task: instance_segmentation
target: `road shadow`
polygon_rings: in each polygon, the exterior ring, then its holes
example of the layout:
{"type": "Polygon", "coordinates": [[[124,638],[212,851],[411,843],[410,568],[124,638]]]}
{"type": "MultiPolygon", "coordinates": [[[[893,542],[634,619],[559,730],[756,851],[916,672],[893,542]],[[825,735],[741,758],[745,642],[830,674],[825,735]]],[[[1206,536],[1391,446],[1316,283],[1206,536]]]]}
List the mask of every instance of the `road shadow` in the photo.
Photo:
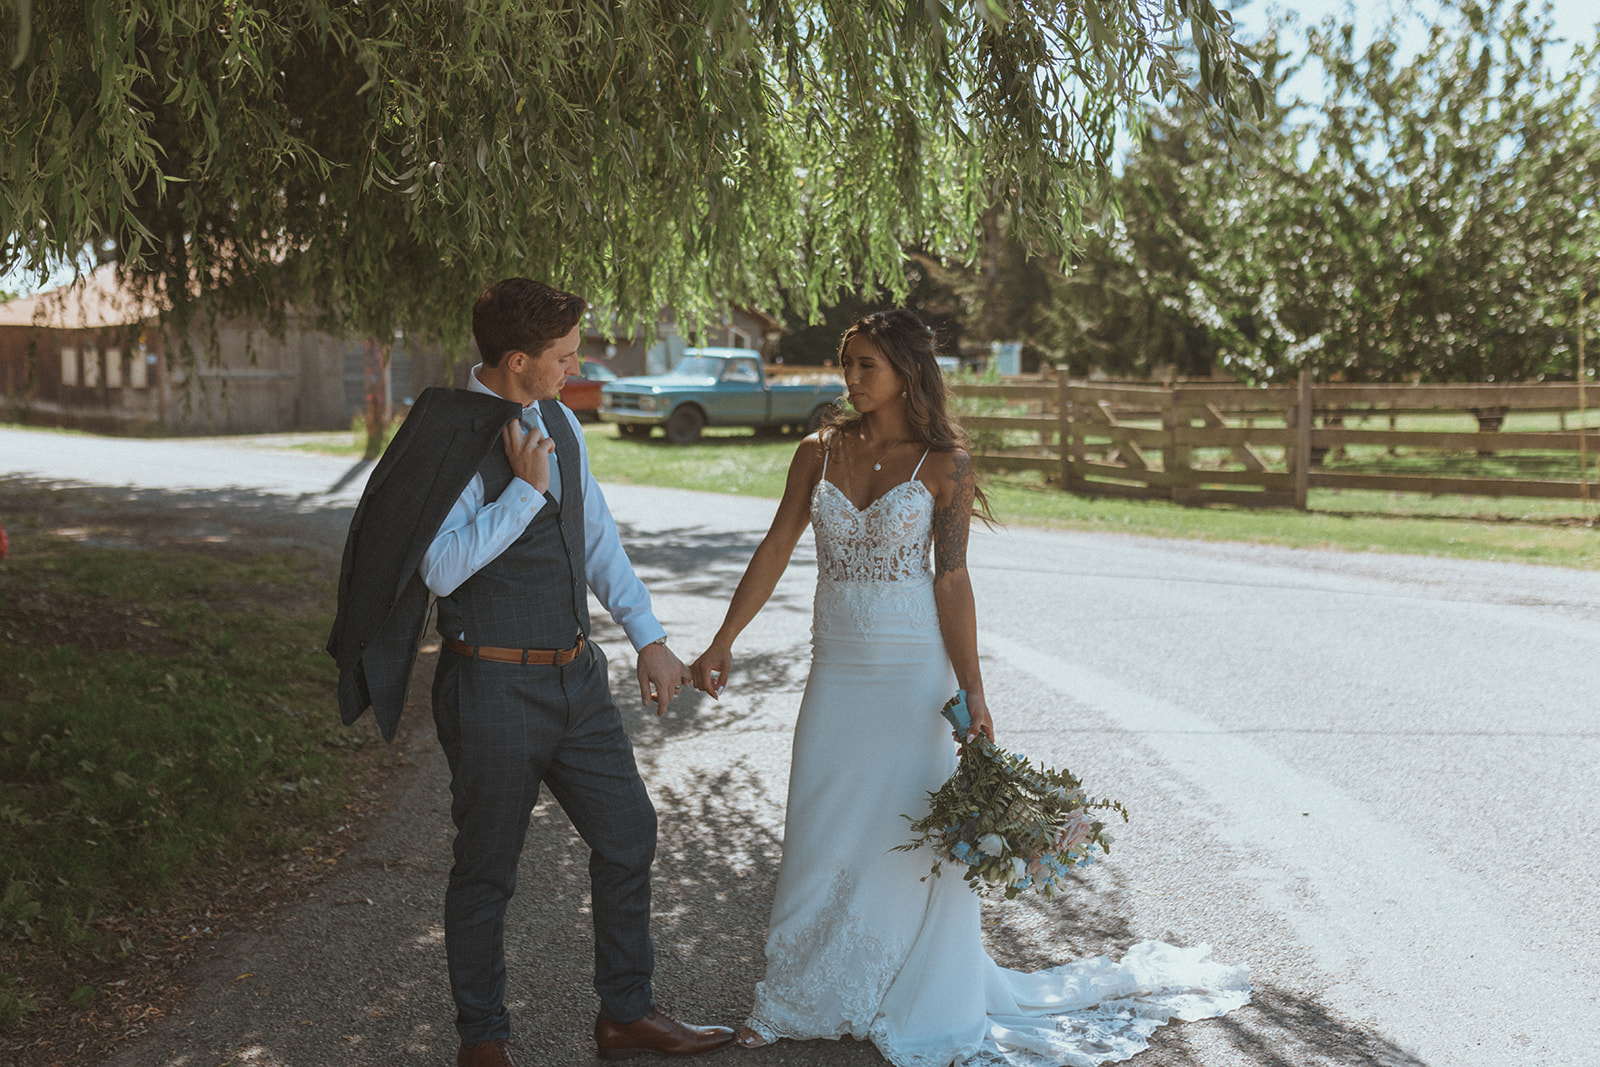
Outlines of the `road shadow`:
{"type": "Polygon", "coordinates": [[[11,529],[65,537],[94,546],[127,549],[188,549],[235,544],[255,549],[307,547],[334,552],[341,550],[354,508],[349,502],[318,502],[314,496],[294,497],[245,489],[177,490],[92,486],[26,477],[0,477],[0,523],[11,529]]]}
{"type": "MultiPolygon", "coordinates": [[[[111,1067],[181,1067],[208,1062],[244,1062],[286,1067],[449,1063],[455,1049],[440,923],[450,836],[446,773],[424,722],[413,722],[419,784],[396,797],[397,817],[310,900],[272,928],[230,937],[192,977],[197,992],[153,1040],[109,1061],[111,1067]]],[[[762,950],[782,843],[769,815],[776,802],[753,767],[738,762],[651,788],[662,823],[654,879],[655,992],[661,1005],[687,1021],[739,1025],[764,969],[762,950]]],[[[533,814],[506,930],[509,1007],[513,1014],[516,1051],[522,1062],[561,1067],[594,1063],[591,1030],[595,1006],[586,850],[559,807],[546,797],[533,814]]],[[[1258,989],[1252,1004],[1218,1020],[1164,1027],[1137,1062],[1145,1067],[1218,1067],[1223,1064],[1424,1067],[1414,1056],[1338,1018],[1313,1000],[1269,986],[1258,989]]],[[[1030,970],[1089,955],[1119,956],[1138,939],[1127,923],[1126,889],[1116,877],[1082,882],[1056,902],[1022,901],[985,906],[985,938],[994,956],[1007,964],[1030,970]]],[[[785,1067],[852,1067],[884,1063],[872,1045],[848,1041],[784,1043],[738,1056],[785,1067]]]]}
{"type": "MultiPolygon", "coordinates": [[[[662,826],[654,882],[658,999],[671,1010],[691,1020],[738,1024],[765,969],[762,951],[782,837],[751,812],[774,801],[752,769],[737,763],[723,770],[698,774],[687,784],[653,790],[662,826]]],[[[1137,1062],[1145,1067],[1215,1067],[1222,1063],[1267,1067],[1427,1067],[1422,1061],[1382,1037],[1340,1018],[1316,1000],[1272,985],[1258,985],[1251,1004],[1219,1019],[1169,1025],[1158,1032],[1137,1062]]],[[[1128,925],[1128,887],[1117,877],[1078,880],[1061,899],[985,903],[983,936],[992,956],[1005,965],[1028,971],[1100,954],[1118,958],[1141,939],[1128,925]]],[[[524,959],[550,959],[552,926],[564,929],[559,956],[570,969],[563,985],[588,997],[590,937],[586,924],[587,879],[581,843],[557,808],[545,809],[524,861],[524,871],[540,871],[543,923],[519,927],[509,938],[524,959]]],[[[516,1005],[522,1044],[537,1053],[536,1063],[591,1063],[587,1033],[567,1019],[572,1000],[526,990],[516,1005]]],[[[884,1063],[874,1046],[849,1041],[786,1043],[740,1055],[761,1063],[801,1067],[884,1063]]]]}
{"type": "MultiPolygon", "coordinates": [[[[654,532],[642,531],[625,523],[618,526],[627,553],[653,594],[700,597],[725,606],[761,540],[763,533],[710,530],[700,527],[680,527],[654,532]]],[[[807,542],[802,544],[789,563],[788,573],[802,580],[781,582],[764,609],[785,608],[809,613],[816,563],[807,542]]]]}
{"type": "MultiPolygon", "coordinates": [[[[324,492],[327,495],[332,495],[340,492],[353,483],[375,465],[376,461],[369,459],[359,459],[324,492]]],[[[298,498],[303,500],[310,498],[311,494],[305,494],[298,498]]]]}
{"type": "Polygon", "coordinates": [[[655,569],[669,575],[690,575],[699,570],[734,568],[741,573],[763,538],[761,532],[711,530],[696,526],[683,526],[647,532],[627,523],[618,523],[618,531],[631,559],[637,567],[655,569]]]}
{"type": "MultiPolygon", "coordinates": [[[[1270,984],[1255,987],[1250,1005],[1217,1019],[1203,1022],[1208,1037],[1232,1050],[1241,1062],[1264,1067],[1427,1067],[1426,1062],[1377,1034],[1339,1018],[1314,999],[1302,997],[1270,984]]],[[[1214,1062],[1209,1051],[1192,1042],[1187,1024],[1165,1027],[1151,1038],[1152,1062],[1168,1067],[1209,1067],[1214,1062]]]]}

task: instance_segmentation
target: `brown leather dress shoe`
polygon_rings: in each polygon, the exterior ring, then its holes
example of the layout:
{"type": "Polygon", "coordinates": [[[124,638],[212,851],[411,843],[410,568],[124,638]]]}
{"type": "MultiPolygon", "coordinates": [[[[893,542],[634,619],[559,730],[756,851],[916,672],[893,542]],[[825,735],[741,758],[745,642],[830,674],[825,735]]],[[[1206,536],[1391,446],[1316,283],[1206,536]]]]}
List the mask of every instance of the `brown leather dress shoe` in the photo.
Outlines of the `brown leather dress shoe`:
{"type": "Polygon", "coordinates": [[[626,1025],[615,1024],[597,1015],[594,1031],[600,1057],[606,1059],[620,1059],[648,1053],[671,1055],[694,1055],[717,1051],[730,1047],[734,1039],[734,1031],[722,1026],[702,1027],[685,1024],[656,1009],[641,1019],[626,1025]]]}
{"type": "Polygon", "coordinates": [[[468,1046],[462,1044],[456,1058],[457,1067],[517,1067],[505,1040],[492,1040],[468,1046]]]}

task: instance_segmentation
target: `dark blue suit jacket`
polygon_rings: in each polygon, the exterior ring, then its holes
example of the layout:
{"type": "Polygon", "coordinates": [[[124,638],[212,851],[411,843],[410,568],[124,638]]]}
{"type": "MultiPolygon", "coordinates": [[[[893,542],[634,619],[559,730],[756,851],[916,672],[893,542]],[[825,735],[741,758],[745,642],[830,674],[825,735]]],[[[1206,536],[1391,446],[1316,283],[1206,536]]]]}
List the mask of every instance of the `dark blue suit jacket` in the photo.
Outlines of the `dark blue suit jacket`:
{"type": "Polygon", "coordinates": [[[522,414],[516,402],[464,390],[431,388],[423,392],[371,474],[347,535],[339,584],[337,614],[326,648],[340,666],[339,703],[342,720],[349,725],[371,705],[384,738],[392,741],[405,703],[410,676],[428,613],[429,592],[417,572],[422,556],[459,496],[492,448],[499,447],[502,427],[522,414]]]}

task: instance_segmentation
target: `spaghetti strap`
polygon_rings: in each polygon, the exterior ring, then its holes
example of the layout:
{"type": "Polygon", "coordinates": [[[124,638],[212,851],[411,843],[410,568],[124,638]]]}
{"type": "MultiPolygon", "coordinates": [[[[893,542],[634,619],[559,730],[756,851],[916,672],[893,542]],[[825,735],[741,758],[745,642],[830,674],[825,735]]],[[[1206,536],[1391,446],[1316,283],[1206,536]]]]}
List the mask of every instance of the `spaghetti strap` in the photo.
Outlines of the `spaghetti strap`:
{"type": "Polygon", "coordinates": [[[931,449],[926,449],[920,459],[909,480],[914,480],[931,449]]]}
{"type": "Polygon", "coordinates": [[[821,475],[821,480],[826,480],[826,473],[829,456],[831,449],[827,441],[822,442],[824,450],[824,460],[821,475]]]}

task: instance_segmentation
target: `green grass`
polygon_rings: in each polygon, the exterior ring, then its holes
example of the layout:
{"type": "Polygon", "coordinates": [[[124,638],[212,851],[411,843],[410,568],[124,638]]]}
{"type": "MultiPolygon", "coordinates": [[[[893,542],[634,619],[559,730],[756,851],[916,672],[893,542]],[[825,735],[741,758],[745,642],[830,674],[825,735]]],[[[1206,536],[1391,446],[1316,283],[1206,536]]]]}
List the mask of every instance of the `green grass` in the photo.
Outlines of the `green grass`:
{"type": "Polygon", "coordinates": [[[0,429],[24,431],[35,433],[45,433],[62,435],[91,436],[90,431],[67,427],[29,424],[13,421],[0,420],[0,429]]]}
{"type": "Polygon", "coordinates": [[[1570,502],[1513,499],[1491,501],[1475,498],[1358,491],[1312,491],[1309,511],[1223,507],[1187,508],[1163,502],[1083,498],[1063,493],[1019,475],[986,479],[996,511],[1005,522],[1050,528],[1138,534],[1144,536],[1281,545],[1290,547],[1536,563],[1590,569],[1600,568],[1600,529],[1585,526],[1570,502]]]}
{"type": "MultiPolygon", "coordinates": [[[[1496,499],[1364,491],[1312,491],[1309,511],[1220,507],[1186,508],[1160,502],[1083,498],[1046,486],[1037,474],[987,475],[982,481],[1001,522],[1014,525],[1354,551],[1529,562],[1600,569],[1600,529],[1587,527],[1580,502],[1519,498],[1496,499]]],[[[619,439],[614,427],[602,425],[585,429],[593,470],[601,481],[691,489],[773,498],[780,496],[795,440],[754,437],[747,431],[720,431],[693,446],[673,446],[658,437],[643,442],[619,439]]]]}
{"type": "Polygon", "coordinates": [[[782,495],[788,468],[800,438],[792,436],[754,435],[750,430],[712,429],[695,445],[675,446],[658,435],[644,441],[620,438],[614,426],[599,424],[584,428],[592,471],[600,481],[719,492],[776,499],[782,495]]]}
{"type": "MultiPolygon", "coordinates": [[[[1587,524],[1600,513],[1600,504],[1535,498],[1497,498],[1372,491],[1312,490],[1309,511],[1223,507],[1187,508],[1159,502],[1085,498],[1057,491],[1034,474],[986,475],[982,481],[1001,521],[1013,525],[1353,551],[1528,562],[1600,569],[1600,529],[1587,524]]],[[[619,438],[614,426],[602,424],[584,428],[592,465],[600,481],[728,493],[775,499],[781,495],[795,438],[755,435],[746,429],[712,430],[695,446],[673,446],[657,435],[646,442],[619,438]]],[[[1490,477],[1575,477],[1571,455],[1428,453],[1404,449],[1392,457],[1384,449],[1354,446],[1345,457],[1329,456],[1325,469],[1490,477]]],[[[1471,418],[1403,417],[1400,429],[1473,430],[1471,418]]],[[[1556,415],[1508,417],[1506,431],[1556,430],[1556,415]]],[[[1038,440],[1035,435],[1022,435],[1014,444],[1038,440]]],[[[1596,501],[1600,503],[1600,473],[1596,474],[1596,501]]]]}
{"type": "Polygon", "coordinates": [[[329,575],[308,572],[303,558],[271,553],[213,555],[97,548],[24,533],[13,538],[13,558],[0,564],[0,632],[7,664],[0,681],[0,882],[0,1032],[19,1023],[38,991],[57,985],[53,1000],[92,997],[94,989],[71,975],[128,959],[137,946],[95,922],[97,916],[150,914],[186,876],[237,860],[296,849],[339,811],[346,798],[344,772],[349,752],[369,742],[342,727],[332,710],[336,670],[321,648],[332,613],[329,575]]]}
{"type": "MultiPolygon", "coordinates": [[[[293,450],[314,452],[323,454],[362,456],[366,449],[366,422],[363,414],[353,417],[351,428],[348,432],[340,431],[327,433],[321,440],[304,442],[291,446],[293,450]]],[[[385,429],[383,440],[385,448],[391,442],[404,420],[394,418],[385,429]]]]}

